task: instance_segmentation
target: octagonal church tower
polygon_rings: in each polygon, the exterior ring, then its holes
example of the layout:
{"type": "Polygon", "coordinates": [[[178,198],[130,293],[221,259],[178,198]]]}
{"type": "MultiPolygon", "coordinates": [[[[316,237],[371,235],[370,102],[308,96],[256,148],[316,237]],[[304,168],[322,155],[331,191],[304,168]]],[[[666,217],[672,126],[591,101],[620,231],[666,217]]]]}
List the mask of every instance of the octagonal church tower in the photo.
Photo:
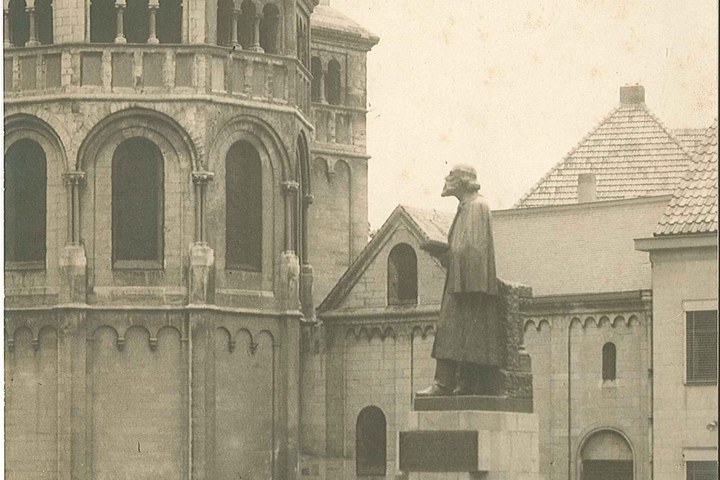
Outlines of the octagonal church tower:
{"type": "Polygon", "coordinates": [[[312,72],[311,17],[316,0],[4,0],[5,188],[5,471],[9,478],[297,479],[300,434],[300,324],[314,318],[313,276],[321,289],[340,276],[366,239],[365,54],[378,39],[352,37],[343,25],[324,24],[325,48],[332,48],[341,69],[327,61],[329,103],[314,95],[324,80],[320,71],[312,72]],[[347,247],[324,249],[321,242],[343,229],[347,247]],[[326,208],[339,203],[348,208],[331,210],[332,221],[324,222],[326,208]]]}

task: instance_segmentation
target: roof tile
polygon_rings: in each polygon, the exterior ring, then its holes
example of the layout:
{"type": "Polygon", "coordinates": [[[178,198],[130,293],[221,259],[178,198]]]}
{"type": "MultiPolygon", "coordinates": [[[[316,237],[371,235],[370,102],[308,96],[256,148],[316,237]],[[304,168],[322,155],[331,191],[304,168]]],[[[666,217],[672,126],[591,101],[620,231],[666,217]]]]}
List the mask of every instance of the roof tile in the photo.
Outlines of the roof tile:
{"type": "Polygon", "coordinates": [[[706,131],[702,140],[698,141],[695,148],[695,155],[689,169],[675,191],[669,204],[655,231],[656,236],[679,234],[712,233],[717,233],[718,191],[718,173],[717,118],[706,131]]]}
{"type": "Polygon", "coordinates": [[[618,106],[589,133],[577,145],[565,158],[554,167],[526,194],[517,202],[516,207],[533,207],[577,203],[578,196],[577,191],[578,175],[582,173],[595,173],[597,200],[607,200],[664,195],[671,194],[679,183],[691,162],[690,150],[697,138],[697,131],[690,129],[671,132],[649,111],[644,103],[623,103],[618,106]]]}

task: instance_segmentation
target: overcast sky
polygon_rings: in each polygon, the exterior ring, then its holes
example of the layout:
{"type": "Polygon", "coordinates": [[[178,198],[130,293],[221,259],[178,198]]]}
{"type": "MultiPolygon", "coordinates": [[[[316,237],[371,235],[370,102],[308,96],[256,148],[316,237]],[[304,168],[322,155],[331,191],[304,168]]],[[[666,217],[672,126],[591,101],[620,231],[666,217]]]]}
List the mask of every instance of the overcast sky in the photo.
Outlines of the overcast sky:
{"type": "Polygon", "coordinates": [[[618,104],[618,86],[638,83],[646,87],[646,105],[670,128],[707,127],[715,116],[718,104],[718,8],[715,0],[580,0],[574,1],[442,0],[331,0],[331,5],[380,36],[380,43],[370,52],[368,60],[368,151],[370,155],[369,216],[372,228],[378,228],[398,203],[454,211],[456,202],[438,196],[450,165],[463,161],[476,166],[483,192],[494,209],[508,208],[618,104]]]}

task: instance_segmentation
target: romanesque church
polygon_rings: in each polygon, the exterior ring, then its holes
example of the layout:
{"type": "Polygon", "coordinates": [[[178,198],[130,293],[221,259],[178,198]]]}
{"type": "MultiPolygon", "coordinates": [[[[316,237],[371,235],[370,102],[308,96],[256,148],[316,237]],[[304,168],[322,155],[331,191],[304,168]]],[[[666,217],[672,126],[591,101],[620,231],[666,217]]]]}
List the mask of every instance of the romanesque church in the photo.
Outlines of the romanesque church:
{"type": "MultiPolygon", "coordinates": [[[[403,479],[396,462],[396,438],[412,408],[413,392],[432,378],[430,352],[444,278],[443,268],[418,247],[424,240],[445,240],[453,215],[401,205],[370,240],[367,235],[366,57],[379,38],[322,0],[4,0],[4,242],[5,476],[9,479],[403,479]]],[[[623,86],[608,115],[511,209],[493,212],[499,277],[533,287],[524,322],[525,347],[532,357],[534,407],[540,418],[539,469],[545,479],[643,479],[717,479],[717,123],[702,130],[669,130],[646,106],[643,86],[623,86]]]]}

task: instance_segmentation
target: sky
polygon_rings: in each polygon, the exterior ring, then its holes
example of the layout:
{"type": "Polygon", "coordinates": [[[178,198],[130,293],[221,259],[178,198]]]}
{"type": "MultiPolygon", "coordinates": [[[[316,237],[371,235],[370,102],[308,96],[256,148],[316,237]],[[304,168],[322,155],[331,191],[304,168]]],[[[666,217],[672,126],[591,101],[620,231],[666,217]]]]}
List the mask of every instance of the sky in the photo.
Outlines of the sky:
{"type": "Polygon", "coordinates": [[[669,128],[703,128],[710,125],[718,109],[718,3],[712,0],[553,0],[330,0],[331,6],[343,12],[381,38],[368,56],[369,219],[373,230],[379,227],[398,203],[453,212],[457,201],[439,196],[444,177],[455,162],[475,165],[484,194],[493,209],[508,209],[619,103],[619,86],[637,84],[645,86],[647,107],[669,128]]]}

